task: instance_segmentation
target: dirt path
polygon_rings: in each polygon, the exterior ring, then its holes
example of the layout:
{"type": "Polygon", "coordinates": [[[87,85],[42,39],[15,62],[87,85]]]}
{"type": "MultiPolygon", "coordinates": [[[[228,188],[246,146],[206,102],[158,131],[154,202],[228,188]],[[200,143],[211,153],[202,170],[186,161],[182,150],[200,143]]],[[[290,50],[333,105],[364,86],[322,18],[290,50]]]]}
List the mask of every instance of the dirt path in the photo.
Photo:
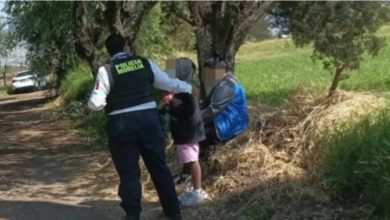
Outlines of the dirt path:
{"type": "MultiPolygon", "coordinates": [[[[76,131],[71,129],[70,121],[55,121],[47,116],[50,109],[43,105],[47,100],[43,91],[33,93],[0,97],[0,219],[21,220],[53,220],[76,220],[80,219],[85,220],[109,220],[120,219],[122,212],[118,206],[119,202],[116,194],[117,178],[114,170],[111,165],[103,170],[99,169],[99,163],[108,158],[107,152],[103,151],[99,152],[91,150],[91,147],[86,146],[86,141],[78,135],[76,131]]],[[[151,210],[158,212],[157,204],[152,203],[144,203],[151,210]]],[[[143,218],[151,220],[151,215],[143,218]]]]}

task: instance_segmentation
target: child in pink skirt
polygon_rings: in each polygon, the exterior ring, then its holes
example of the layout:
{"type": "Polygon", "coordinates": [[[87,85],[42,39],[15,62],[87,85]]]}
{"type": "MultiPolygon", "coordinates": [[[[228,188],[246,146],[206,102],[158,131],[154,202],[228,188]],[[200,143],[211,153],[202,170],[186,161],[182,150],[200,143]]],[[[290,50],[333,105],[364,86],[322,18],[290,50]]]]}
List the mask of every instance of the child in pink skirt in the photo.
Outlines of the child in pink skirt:
{"type": "MultiPolygon", "coordinates": [[[[188,207],[196,205],[200,203],[208,197],[206,192],[201,187],[201,168],[199,162],[199,142],[205,139],[205,133],[203,124],[201,119],[198,100],[190,94],[186,93],[180,93],[176,94],[166,94],[163,99],[163,104],[170,116],[170,120],[169,121],[171,134],[177,149],[179,160],[182,165],[190,168],[192,180],[192,188],[185,193],[180,199],[181,205],[184,207],[188,207]]],[[[194,64],[189,58],[180,58],[176,60],[176,77],[182,81],[191,82],[196,69],[194,64]]]]}

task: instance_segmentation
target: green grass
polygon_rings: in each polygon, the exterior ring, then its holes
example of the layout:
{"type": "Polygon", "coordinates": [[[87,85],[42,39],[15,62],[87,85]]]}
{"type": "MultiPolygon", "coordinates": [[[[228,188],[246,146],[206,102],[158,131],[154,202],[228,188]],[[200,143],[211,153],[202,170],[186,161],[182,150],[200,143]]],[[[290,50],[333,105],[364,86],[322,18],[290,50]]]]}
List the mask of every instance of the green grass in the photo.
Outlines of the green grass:
{"type": "Polygon", "coordinates": [[[390,64],[389,60],[390,56],[390,39],[389,39],[386,46],[380,53],[377,57],[366,57],[365,61],[362,62],[360,69],[350,72],[350,78],[344,81],[341,88],[348,90],[367,91],[374,91],[379,92],[386,91],[390,91],[390,64]]]}
{"type": "Polygon", "coordinates": [[[276,106],[280,105],[283,101],[287,97],[300,87],[308,87],[316,89],[325,89],[328,83],[331,79],[330,74],[323,70],[321,65],[317,62],[317,64],[312,61],[308,54],[300,54],[298,55],[291,53],[278,57],[276,57],[251,61],[248,62],[238,63],[236,71],[237,77],[244,86],[249,100],[260,102],[267,105],[276,106]]]}
{"type": "Polygon", "coordinates": [[[0,96],[2,96],[7,95],[8,87],[0,87],[0,96]]]}
{"type": "MultiPolygon", "coordinates": [[[[236,62],[237,62],[236,73],[238,78],[245,87],[249,100],[256,101],[272,106],[279,106],[288,96],[293,95],[298,88],[303,87],[313,90],[324,91],[329,87],[332,79],[332,73],[323,69],[322,63],[311,59],[312,47],[300,48],[296,48],[290,40],[281,40],[277,39],[256,43],[250,43],[243,45],[237,55],[236,62]]],[[[378,92],[390,90],[390,74],[388,71],[390,68],[390,39],[387,39],[385,48],[375,57],[366,56],[359,70],[351,71],[349,79],[341,82],[340,87],[345,90],[368,91],[376,91],[378,92]]],[[[390,26],[385,26],[378,31],[378,35],[383,36],[390,36],[390,26]]]]}
{"type": "Polygon", "coordinates": [[[272,219],[272,214],[273,216],[274,212],[273,210],[261,207],[255,207],[257,208],[252,208],[246,211],[245,215],[246,219],[251,220],[267,220],[272,219]]]}
{"type": "Polygon", "coordinates": [[[105,115],[103,111],[97,112],[93,112],[89,111],[86,105],[89,96],[92,90],[94,84],[94,80],[91,74],[90,68],[86,63],[81,63],[71,70],[68,74],[66,78],[62,83],[60,90],[61,95],[64,101],[66,114],[75,122],[75,127],[79,129],[82,135],[92,138],[94,141],[98,141],[100,143],[104,143],[106,140],[105,127],[106,119],[105,115]]]}
{"type": "Polygon", "coordinates": [[[62,82],[60,90],[61,95],[66,105],[67,105],[73,101],[85,101],[89,95],[92,90],[94,83],[89,66],[85,63],[81,63],[70,71],[64,81],[62,82]]]}
{"type": "Polygon", "coordinates": [[[330,137],[324,147],[324,157],[323,164],[324,174],[331,189],[335,192],[335,196],[348,200],[351,202],[359,201],[371,203],[375,208],[375,215],[382,217],[386,216],[390,217],[390,110],[387,109],[348,127],[330,137]]]}

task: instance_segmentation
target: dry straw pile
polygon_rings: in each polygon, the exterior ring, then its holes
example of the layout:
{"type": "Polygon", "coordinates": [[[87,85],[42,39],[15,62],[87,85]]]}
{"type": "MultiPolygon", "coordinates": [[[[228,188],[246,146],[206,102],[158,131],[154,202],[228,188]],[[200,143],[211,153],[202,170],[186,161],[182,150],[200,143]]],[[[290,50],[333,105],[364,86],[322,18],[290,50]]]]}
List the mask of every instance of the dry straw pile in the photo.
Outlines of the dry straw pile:
{"type": "MultiPolygon", "coordinates": [[[[340,92],[331,98],[309,95],[303,91],[286,102],[286,104],[276,111],[259,106],[250,106],[251,120],[251,128],[245,134],[223,146],[218,146],[212,156],[203,161],[205,179],[204,184],[207,191],[211,196],[211,203],[187,212],[191,219],[240,219],[243,213],[256,204],[275,210],[279,210],[279,214],[273,214],[273,219],[282,219],[288,216],[294,216],[298,219],[304,217],[312,217],[314,213],[326,219],[346,214],[349,211],[323,205],[329,203],[329,198],[309,181],[316,171],[315,166],[321,158],[321,141],[325,136],[343,128],[344,124],[359,120],[364,116],[384,106],[384,100],[368,93],[340,92]],[[266,126],[259,130],[259,120],[264,117],[267,121],[266,126]],[[307,204],[307,200],[312,200],[311,204],[307,204]],[[311,209],[305,206],[315,206],[311,209]]],[[[364,216],[364,209],[358,210],[354,209],[349,217],[357,215],[364,216]]]]}

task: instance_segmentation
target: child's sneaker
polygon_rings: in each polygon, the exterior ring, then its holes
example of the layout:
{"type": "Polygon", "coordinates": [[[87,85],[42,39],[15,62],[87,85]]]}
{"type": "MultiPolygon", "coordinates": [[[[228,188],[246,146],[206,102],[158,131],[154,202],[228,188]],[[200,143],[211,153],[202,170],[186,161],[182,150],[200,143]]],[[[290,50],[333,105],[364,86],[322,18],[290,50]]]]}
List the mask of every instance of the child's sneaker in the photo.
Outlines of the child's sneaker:
{"type": "Polygon", "coordinates": [[[180,203],[183,208],[194,206],[198,205],[199,204],[208,198],[208,197],[207,193],[203,190],[202,190],[199,192],[193,189],[189,190],[180,198],[180,203]]]}

